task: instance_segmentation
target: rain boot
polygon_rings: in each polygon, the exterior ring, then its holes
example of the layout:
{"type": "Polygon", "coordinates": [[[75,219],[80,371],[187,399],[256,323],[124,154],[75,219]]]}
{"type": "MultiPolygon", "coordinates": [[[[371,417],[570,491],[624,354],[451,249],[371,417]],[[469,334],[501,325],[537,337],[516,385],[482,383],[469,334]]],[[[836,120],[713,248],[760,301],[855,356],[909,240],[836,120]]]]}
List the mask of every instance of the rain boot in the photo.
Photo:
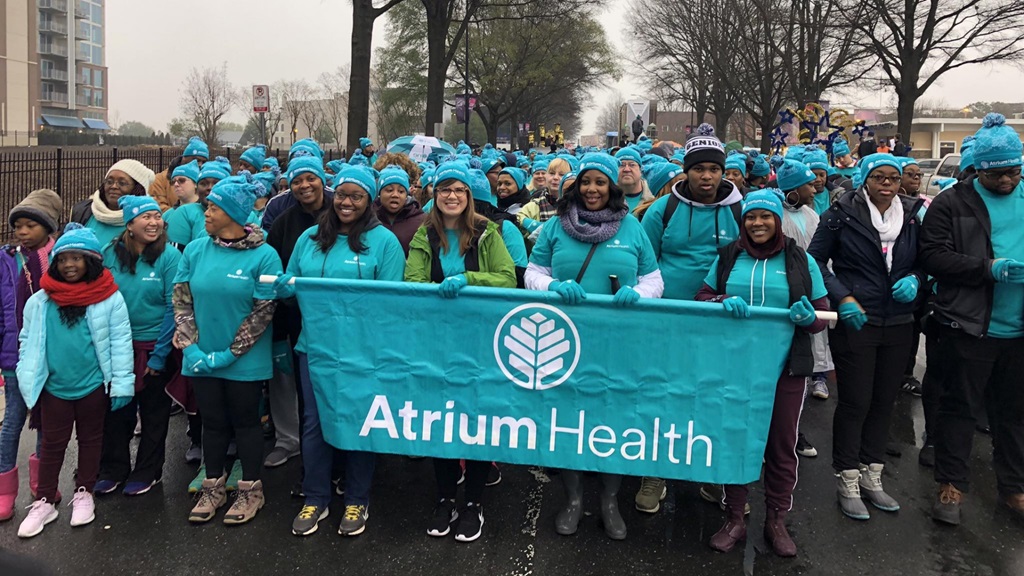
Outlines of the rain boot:
{"type": "Polygon", "coordinates": [[[600,508],[600,512],[606,535],[613,540],[622,540],[626,538],[626,526],[619,510],[617,496],[622,480],[622,475],[602,474],[602,488],[600,508]]]}
{"type": "MultiPolygon", "coordinates": [[[[36,453],[29,456],[29,476],[30,490],[33,500],[38,499],[37,493],[38,489],[39,467],[40,461],[36,453]]],[[[54,505],[60,504],[62,500],[62,496],[58,488],[56,495],[54,505]]]]}
{"type": "Polygon", "coordinates": [[[766,517],[764,529],[764,535],[765,539],[771,546],[776,555],[783,557],[792,557],[796,556],[797,550],[795,543],[789,534],[785,524],[786,510],[768,508],[766,512],[766,517]]]}
{"type": "Polygon", "coordinates": [[[745,518],[746,501],[733,502],[728,500],[728,493],[726,493],[726,504],[727,519],[722,528],[711,537],[709,544],[712,549],[725,553],[732,551],[738,542],[746,541],[747,530],[745,518]]]}
{"type": "Polygon", "coordinates": [[[555,521],[556,533],[563,535],[572,535],[576,532],[583,513],[582,506],[582,490],[580,472],[573,470],[562,470],[561,476],[566,495],[566,505],[557,515],[555,521]]]}
{"type": "Polygon", "coordinates": [[[18,468],[16,467],[6,473],[0,473],[0,522],[10,520],[14,515],[14,507],[18,492],[19,485],[18,476],[18,468]]]}

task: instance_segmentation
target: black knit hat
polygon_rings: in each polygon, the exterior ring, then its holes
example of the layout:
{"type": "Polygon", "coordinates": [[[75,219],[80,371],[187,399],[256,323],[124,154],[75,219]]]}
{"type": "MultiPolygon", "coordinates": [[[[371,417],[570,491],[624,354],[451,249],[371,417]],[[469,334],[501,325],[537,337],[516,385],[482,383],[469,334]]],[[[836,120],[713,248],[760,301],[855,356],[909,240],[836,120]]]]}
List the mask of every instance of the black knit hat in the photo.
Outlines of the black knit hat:
{"type": "Polygon", "coordinates": [[[701,163],[709,162],[717,164],[724,170],[726,157],[724,147],[721,141],[716,137],[714,127],[705,123],[699,126],[696,131],[687,141],[685,145],[684,170],[688,171],[694,166],[701,163]]]}

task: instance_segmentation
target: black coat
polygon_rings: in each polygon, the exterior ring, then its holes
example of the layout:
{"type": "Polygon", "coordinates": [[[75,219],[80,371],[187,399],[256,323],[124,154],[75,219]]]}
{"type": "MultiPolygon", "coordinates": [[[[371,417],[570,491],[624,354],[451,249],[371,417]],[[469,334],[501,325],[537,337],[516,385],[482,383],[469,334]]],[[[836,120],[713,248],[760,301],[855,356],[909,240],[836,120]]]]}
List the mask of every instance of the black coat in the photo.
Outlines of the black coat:
{"type": "Polygon", "coordinates": [[[852,295],[868,315],[868,324],[879,326],[897,325],[912,322],[915,303],[899,303],[892,297],[892,286],[899,280],[911,274],[916,275],[920,287],[925,286],[926,276],[917,264],[917,246],[921,223],[918,214],[924,202],[919,198],[897,197],[896,201],[903,202],[904,224],[893,248],[892,271],[887,270],[879,236],[871,222],[867,201],[861,191],[844,194],[823,214],[807,252],[817,260],[834,307],[838,307],[840,301],[852,295]],[[832,260],[832,270],[826,265],[832,260]]]}
{"type": "Polygon", "coordinates": [[[858,158],[863,158],[869,155],[877,152],[877,144],[875,140],[869,139],[861,142],[858,146],[858,158]]]}
{"type": "Polygon", "coordinates": [[[937,320],[979,338],[987,333],[991,316],[995,281],[990,270],[994,255],[991,239],[991,220],[983,200],[974,188],[974,176],[937,195],[929,207],[919,242],[919,259],[924,271],[935,277],[938,288],[933,300],[933,308],[937,320]]]}

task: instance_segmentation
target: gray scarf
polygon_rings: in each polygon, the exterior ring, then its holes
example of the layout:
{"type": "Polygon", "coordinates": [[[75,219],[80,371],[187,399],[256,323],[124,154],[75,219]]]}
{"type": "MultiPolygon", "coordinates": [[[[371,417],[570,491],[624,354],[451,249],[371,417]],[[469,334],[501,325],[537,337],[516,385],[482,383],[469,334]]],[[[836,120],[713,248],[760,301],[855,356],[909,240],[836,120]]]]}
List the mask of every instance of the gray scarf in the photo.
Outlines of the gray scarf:
{"type": "Polygon", "coordinates": [[[598,211],[580,210],[576,203],[571,203],[567,214],[561,217],[560,221],[564,231],[571,237],[582,242],[593,244],[607,241],[617,233],[623,219],[628,214],[628,209],[624,208],[618,211],[613,211],[607,207],[598,211]]]}

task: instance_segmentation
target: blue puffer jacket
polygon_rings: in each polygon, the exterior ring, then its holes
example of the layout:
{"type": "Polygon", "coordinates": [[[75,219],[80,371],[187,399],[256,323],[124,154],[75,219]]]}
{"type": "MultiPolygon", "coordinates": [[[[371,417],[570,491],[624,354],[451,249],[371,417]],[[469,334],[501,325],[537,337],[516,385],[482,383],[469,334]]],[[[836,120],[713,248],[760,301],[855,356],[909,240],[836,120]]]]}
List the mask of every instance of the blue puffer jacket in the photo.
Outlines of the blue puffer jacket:
{"type": "Polygon", "coordinates": [[[4,246],[0,251],[0,369],[7,371],[14,370],[18,361],[18,331],[16,312],[17,287],[18,271],[17,263],[10,246],[4,246]]]}
{"type": "MultiPolygon", "coordinates": [[[[86,308],[86,318],[108,394],[112,396],[133,396],[135,379],[131,326],[126,305],[120,292],[115,292],[111,297],[86,308]]],[[[44,291],[40,290],[27,300],[24,312],[24,323],[19,338],[20,345],[18,362],[16,371],[20,389],[27,406],[34,407],[49,377],[49,369],[46,359],[46,316],[49,297],[44,291]]]]}
{"type": "Polygon", "coordinates": [[[917,262],[917,247],[921,224],[919,213],[923,204],[923,199],[900,196],[895,200],[903,202],[904,224],[893,248],[893,259],[891,271],[887,271],[879,234],[871,223],[867,201],[862,190],[845,194],[821,215],[820,223],[807,250],[818,262],[834,309],[846,297],[853,296],[865,311],[870,325],[879,326],[901,325],[912,321],[916,302],[900,303],[893,300],[892,287],[898,280],[912,274],[916,276],[921,287],[925,286],[926,276],[917,262]],[[831,259],[831,270],[827,265],[831,259]]]}

